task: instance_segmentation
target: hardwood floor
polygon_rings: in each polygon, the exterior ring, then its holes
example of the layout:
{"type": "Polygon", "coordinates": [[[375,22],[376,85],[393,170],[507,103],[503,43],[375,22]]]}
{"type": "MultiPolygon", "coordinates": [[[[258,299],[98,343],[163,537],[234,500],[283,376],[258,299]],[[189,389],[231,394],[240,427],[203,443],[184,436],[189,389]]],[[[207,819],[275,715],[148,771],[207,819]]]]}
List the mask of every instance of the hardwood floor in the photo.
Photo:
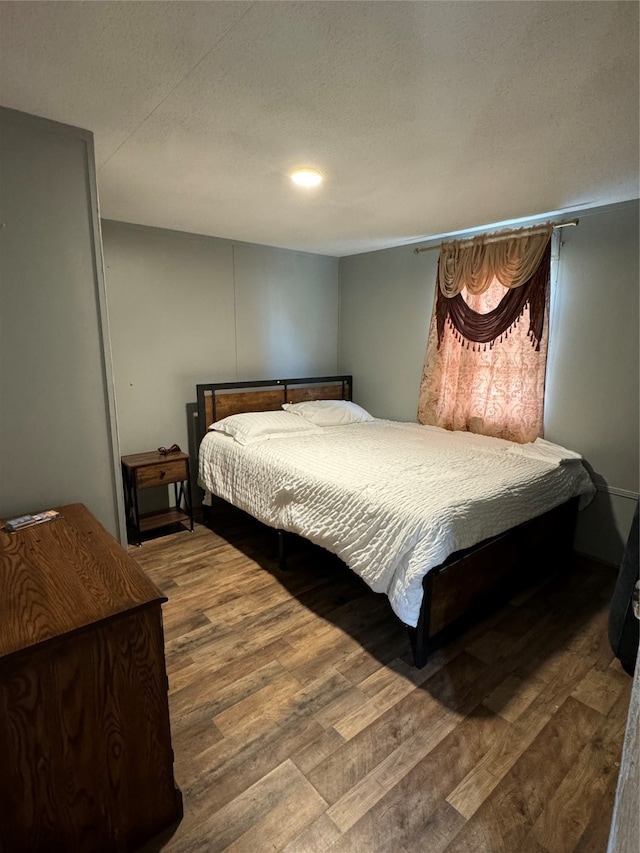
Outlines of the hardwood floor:
{"type": "Polygon", "coordinates": [[[170,599],[163,607],[176,780],[184,796],[184,818],[172,837],[144,849],[177,852],[385,853],[602,853],[606,850],[632,681],[612,655],[607,636],[608,603],[615,583],[615,569],[577,557],[565,574],[524,593],[434,656],[422,671],[412,667],[408,638],[383,596],[374,594],[333,556],[299,539],[290,543],[289,572],[278,570],[276,533],[228,506],[218,506],[209,525],[156,538],[129,550],[170,599]]]}

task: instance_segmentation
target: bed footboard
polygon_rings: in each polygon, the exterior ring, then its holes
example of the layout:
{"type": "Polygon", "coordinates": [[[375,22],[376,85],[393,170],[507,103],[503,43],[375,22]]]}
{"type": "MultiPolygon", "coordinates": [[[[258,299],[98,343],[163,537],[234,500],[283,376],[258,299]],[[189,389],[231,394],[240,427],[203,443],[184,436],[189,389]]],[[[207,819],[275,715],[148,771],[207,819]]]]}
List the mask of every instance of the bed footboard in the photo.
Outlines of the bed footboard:
{"type": "Polygon", "coordinates": [[[542,576],[546,576],[567,564],[571,556],[578,500],[574,499],[534,519],[491,539],[486,540],[473,548],[453,554],[445,563],[429,572],[423,580],[423,601],[417,626],[408,628],[415,666],[420,668],[425,666],[431,653],[467,628],[474,621],[503,604],[516,592],[542,576]]]}

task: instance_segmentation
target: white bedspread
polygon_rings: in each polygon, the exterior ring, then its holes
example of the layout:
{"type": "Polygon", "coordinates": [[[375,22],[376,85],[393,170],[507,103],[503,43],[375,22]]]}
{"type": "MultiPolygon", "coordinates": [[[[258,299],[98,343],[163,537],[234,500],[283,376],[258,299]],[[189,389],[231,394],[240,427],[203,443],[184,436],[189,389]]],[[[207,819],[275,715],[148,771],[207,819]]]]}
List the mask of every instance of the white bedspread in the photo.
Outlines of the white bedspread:
{"type": "Polygon", "coordinates": [[[553,508],[578,495],[581,507],[591,500],[596,490],[578,454],[542,440],[523,446],[506,441],[409,423],[376,420],[372,422],[324,429],[322,434],[268,440],[244,447],[219,432],[208,432],[200,447],[199,480],[203,488],[239,507],[270,526],[297,533],[335,553],[374,590],[386,594],[396,615],[407,625],[416,626],[422,598],[422,578],[458,549],[467,548],[553,508]]]}

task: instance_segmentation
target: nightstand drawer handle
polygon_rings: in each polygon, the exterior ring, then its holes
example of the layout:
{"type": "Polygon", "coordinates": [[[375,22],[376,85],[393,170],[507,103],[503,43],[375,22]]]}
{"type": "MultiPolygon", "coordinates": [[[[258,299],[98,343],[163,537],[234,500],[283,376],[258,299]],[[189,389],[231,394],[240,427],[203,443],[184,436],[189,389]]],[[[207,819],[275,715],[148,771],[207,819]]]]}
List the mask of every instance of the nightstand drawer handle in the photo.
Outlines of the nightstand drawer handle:
{"type": "Polygon", "coordinates": [[[162,480],[166,475],[166,471],[162,470],[159,475],[162,480]]]}

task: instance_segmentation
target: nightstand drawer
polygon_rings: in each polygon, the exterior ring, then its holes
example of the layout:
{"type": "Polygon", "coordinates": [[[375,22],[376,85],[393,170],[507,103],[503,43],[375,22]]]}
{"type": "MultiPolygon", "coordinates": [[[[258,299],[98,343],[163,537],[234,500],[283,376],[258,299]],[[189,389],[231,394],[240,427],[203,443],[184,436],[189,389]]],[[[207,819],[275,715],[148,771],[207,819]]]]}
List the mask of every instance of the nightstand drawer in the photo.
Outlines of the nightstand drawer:
{"type": "Polygon", "coordinates": [[[143,467],[136,469],[136,482],[139,489],[178,482],[182,481],[187,479],[187,460],[181,459],[143,467]]]}

